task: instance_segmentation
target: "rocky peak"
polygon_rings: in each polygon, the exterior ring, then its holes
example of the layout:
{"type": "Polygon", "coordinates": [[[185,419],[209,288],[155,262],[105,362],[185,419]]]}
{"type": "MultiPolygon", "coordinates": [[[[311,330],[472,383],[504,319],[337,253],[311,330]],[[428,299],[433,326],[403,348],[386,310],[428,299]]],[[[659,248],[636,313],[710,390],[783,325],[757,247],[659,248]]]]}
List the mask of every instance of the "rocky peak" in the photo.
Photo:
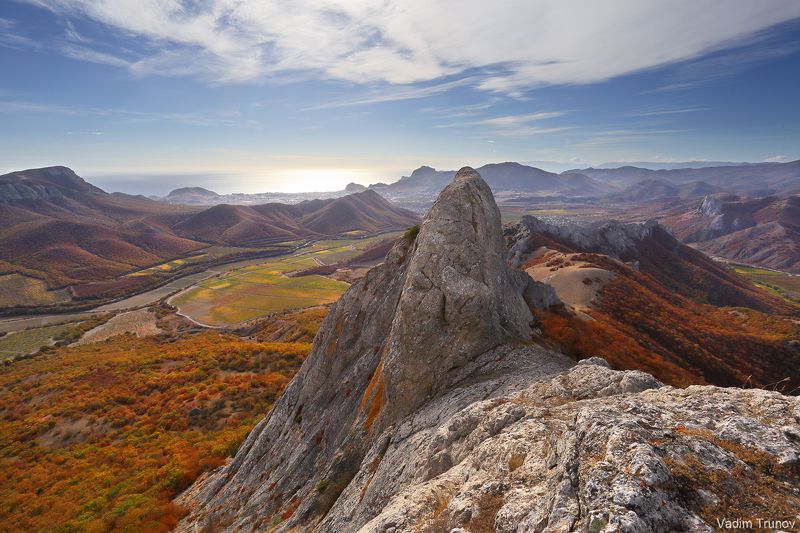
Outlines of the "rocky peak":
{"type": "Polygon", "coordinates": [[[488,186],[473,169],[463,168],[441,194],[424,219],[414,242],[401,241],[390,251],[384,264],[372,269],[364,279],[354,284],[331,309],[318,334],[308,359],[271,413],[257,426],[228,467],[194,489],[191,498],[213,515],[244,521],[278,512],[294,494],[304,502],[298,511],[303,520],[319,519],[357,472],[363,457],[378,441],[383,430],[395,426],[424,403],[449,391],[456,383],[478,379],[500,364],[529,364],[532,355],[520,347],[531,343],[531,306],[557,303],[554,290],[507,266],[498,208],[488,186]],[[334,485],[329,492],[317,493],[313,484],[323,480],[334,485]],[[272,495],[281,494],[286,498],[265,499],[264,484],[273,486],[272,495]],[[230,498],[237,500],[237,506],[230,506],[230,498]]]}
{"type": "Polygon", "coordinates": [[[721,214],[723,209],[723,203],[719,199],[714,197],[710,195],[706,195],[698,209],[698,213],[711,217],[714,217],[721,214]]]}
{"type": "Polygon", "coordinates": [[[530,280],[524,273],[509,270],[505,261],[506,251],[502,238],[500,214],[489,187],[474,169],[466,167],[458,172],[451,184],[444,189],[425,218],[413,247],[407,274],[398,306],[384,350],[383,368],[386,384],[387,422],[409,413],[427,398],[448,386],[450,372],[468,363],[476,356],[497,345],[511,341],[530,342],[532,315],[523,296],[530,280]]]}
{"type": "Polygon", "coordinates": [[[363,191],[367,189],[364,185],[353,182],[349,182],[346,186],[344,190],[349,193],[359,192],[363,191]]]}

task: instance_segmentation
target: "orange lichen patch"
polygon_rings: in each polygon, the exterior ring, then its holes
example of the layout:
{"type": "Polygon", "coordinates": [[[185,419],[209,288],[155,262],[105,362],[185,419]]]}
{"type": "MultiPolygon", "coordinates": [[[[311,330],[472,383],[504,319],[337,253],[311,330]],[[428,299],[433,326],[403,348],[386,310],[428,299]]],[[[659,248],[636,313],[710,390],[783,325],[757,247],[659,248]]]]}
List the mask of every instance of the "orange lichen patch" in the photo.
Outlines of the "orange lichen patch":
{"type": "Polygon", "coordinates": [[[325,352],[327,356],[332,355],[336,348],[340,335],[343,330],[345,318],[346,318],[344,314],[340,314],[337,318],[336,323],[334,330],[334,334],[329,340],[325,352]]]}
{"type": "Polygon", "coordinates": [[[381,462],[383,457],[382,453],[381,455],[375,457],[371,462],[369,471],[370,475],[367,481],[362,489],[360,494],[359,503],[362,501],[365,496],[367,489],[368,489],[381,462]]]}
{"type": "Polygon", "coordinates": [[[375,395],[365,421],[365,427],[368,432],[370,430],[380,411],[383,401],[383,395],[384,381],[383,376],[381,376],[378,383],[375,393],[375,395]]]}
{"type": "Polygon", "coordinates": [[[729,469],[710,468],[691,454],[675,457],[665,457],[665,461],[677,484],[685,494],[690,495],[689,502],[695,512],[710,524],[719,516],[737,516],[745,519],[766,516],[779,520],[793,519],[800,504],[800,499],[793,489],[800,478],[800,472],[796,464],[780,464],[778,458],[766,452],[717,437],[710,430],[677,426],[675,432],[686,438],[701,438],[741,460],[729,469]],[[698,489],[713,493],[717,498],[709,499],[695,496],[698,489]]]}
{"type": "Polygon", "coordinates": [[[364,410],[378,379],[382,377],[383,355],[382,355],[377,367],[371,378],[371,379],[365,391],[360,404],[360,411],[364,411],[364,410]]]}
{"type": "Polygon", "coordinates": [[[291,518],[294,513],[300,505],[300,499],[295,496],[290,501],[286,511],[281,515],[282,519],[285,520],[291,518]]]}

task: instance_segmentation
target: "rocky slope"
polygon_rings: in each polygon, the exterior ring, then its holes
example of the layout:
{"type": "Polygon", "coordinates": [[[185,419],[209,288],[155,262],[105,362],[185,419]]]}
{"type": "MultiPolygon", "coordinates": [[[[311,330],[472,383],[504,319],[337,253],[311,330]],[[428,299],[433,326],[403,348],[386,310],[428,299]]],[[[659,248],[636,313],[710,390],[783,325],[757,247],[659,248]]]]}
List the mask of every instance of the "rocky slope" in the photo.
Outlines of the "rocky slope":
{"type": "Polygon", "coordinates": [[[735,261],[800,274],[800,196],[751,198],[743,198],[733,195],[708,195],[701,202],[683,203],[667,207],[659,216],[661,222],[671,228],[679,238],[710,255],[726,258],[735,261]]]}
{"type": "Polygon", "coordinates": [[[564,531],[710,530],[714,511],[731,509],[731,501],[748,514],[769,510],[774,517],[790,516],[799,506],[797,473],[800,409],[796,399],[775,393],[706,387],[678,390],[666,387],[642,371],[615,372],[597,358],[579,363],[536,345],[531,312],[557,303],[553,290],[506,266],[499,213],[488,187],[476,172],[465,167],[456,176],[426,215],[416,240],[398,243],[382,264],[350,288],[329,313],[306,362],[270,414],[253,430],[230,464],[211,473],[181,496],[179,502],[192,510],[177,528],[182,531],[564,531]],[[731,499],[732,475],[747,481],[731,499]]]}
{"type": "Polygon", "coordinates": [[[510,259],[514,267],[520,266],[542,246],[566,252],[585,252],[602,254],[630,263],[634,268],[651,276],[667,289],[700,302],[720,306],[743,306],[767,312],[794,313],[796,309],[781,299],[769,294],[727,270],[704,254],[682,243],[655,219],[642,223],[623,223],[616,221],[603,221],[585,224],[572,223],[564,224],[554,224],[532,216],[524,216],[519,223],[506,228],[507,238],[512,245],[510,259]]]}

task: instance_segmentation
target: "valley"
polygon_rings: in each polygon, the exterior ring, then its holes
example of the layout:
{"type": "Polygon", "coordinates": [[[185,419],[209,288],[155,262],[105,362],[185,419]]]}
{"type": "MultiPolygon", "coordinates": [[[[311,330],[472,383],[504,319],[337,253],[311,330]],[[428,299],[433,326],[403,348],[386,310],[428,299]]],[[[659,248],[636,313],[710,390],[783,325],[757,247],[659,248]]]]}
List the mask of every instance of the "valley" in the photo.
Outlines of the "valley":
{"type": "Polygon", "coordinates": [[[304,270],[333,265],[355,258],[380,241],[397,239],[398,232],[383,235],[357,239],[335,239],[307,243],[293,254],[279,257],[267,262],[253,261],[231,265],[216,275],[180,292],[166,301],[170,304],[176,306],[180,314],[203,326],[218,327],[231,326],[269,314],[299,308],[304,308],[333,303],[350,284],[318,274],[295,276],[290,275],[304,270]]]}
{"type": "MultiPolygon", "coordinates": [[[[24,356],[52,343],[57,335],[87,320],[108,314],[151,306],[164,299],[177,307],[180,314],[203,326],[219,328],[232,326],[278,312],[333,303],[349,284],[324,275],[306,275],[291,277],[285,275],[324,265],[336,265],[367,254],[374,248],[399,237],[401,232],[390,232],[375,235],[363,234],[341,239],[306,240],[283,243],[295,252],[277,256],[272,260],[258,259],[239,260],[178,278],[157,288],[77,313],[65,313],[0,319],[0,333],[12,334],[0,339],[0,358],[24,356]]],[[[373,265],[377,258],[367,257],[358,265],[373,265]]]]}

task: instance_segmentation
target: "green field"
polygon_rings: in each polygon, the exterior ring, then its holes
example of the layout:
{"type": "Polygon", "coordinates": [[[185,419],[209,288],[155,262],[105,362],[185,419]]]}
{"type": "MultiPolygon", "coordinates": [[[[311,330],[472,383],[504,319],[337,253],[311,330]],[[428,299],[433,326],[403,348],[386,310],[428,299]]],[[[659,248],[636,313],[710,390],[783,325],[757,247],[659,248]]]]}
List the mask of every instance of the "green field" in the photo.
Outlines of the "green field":
{"type": "Polygon", "coordinates": [[[609,218],[613,218],[613,214],[604,208],[596,206],[589,206],[568,204],[564,205],[551,203],[534,207],[530,206],[508,205],[501,204],[499,207],[501,214],[501,223],[517,222],[522,216],[527,215],[538,217],[568,217],[575,220],[592,220],[609,218]]]}
{"type": "Polygon", "coordinates": [[[2,360],[19,355],[23,355],[35,352],[40,348],[50,344],[51,339],[75,327],[76,323],[63,324],[25,330],[8,334],[0,338],[0,360],[2,360]]]}
{"type": "Polygon", "coordinates": [[[285,275],[290,272],[343,261],[355,257],[378,240],[389,238],[390,234],[362,239],[333,239],[314,242],[294,254],[252,264],[223,273],[216,277],[204,281],[173,298],[170,303],[178,307],[181,313],[201,323],[216,326],[227,326],[288,309],[311,307],[334,302],[347,289],[348,284],[322,276],[314,275],[291,278],[285,275]]]}
{"type": "Polygon", "coordinates": [[[133,272],[127,275],[136,277],[153,275],[160,272],[170,272],[185,266],[203,262],[210,262],[233,254],[251,252],[261,250],[257,248],[249,248],[222,246],[210,246],[193,255],[163,263],[144,269],[133,272]]]}
{"type": "Polygon", "coordinates": [[[760,268],[737,264],[731,264],[731,268],[737,273],[749,279],[762,288],[775,295],[796,303],[800,303],[800,276],[792,275],[787,273],[760,268]]]}
{"type": "Polygon", "coordinates": [[[18,305],[48,305],[67,302],[71,299],[69,292],[65,289],[50,291],[45,281],[19,274],[5,274],[0,276],[0,307],[10,307],[18,305]]]}

